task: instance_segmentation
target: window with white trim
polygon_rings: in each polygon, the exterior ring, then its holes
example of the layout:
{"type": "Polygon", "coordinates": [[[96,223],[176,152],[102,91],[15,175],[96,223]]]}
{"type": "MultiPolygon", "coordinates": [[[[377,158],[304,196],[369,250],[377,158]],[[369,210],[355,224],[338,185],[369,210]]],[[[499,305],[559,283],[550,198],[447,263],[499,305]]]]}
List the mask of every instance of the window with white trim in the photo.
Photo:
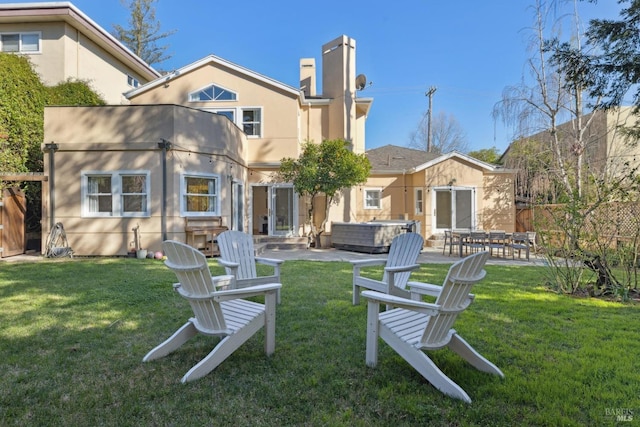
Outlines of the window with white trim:
{"type": "Polygon", "coordinates": [[[136,88],[140,86],[140,84],[139,80],[129,75],[127,75],[127,82],[130,87],[136,88]]]}
{"type": "Polygon", "coordinates": [[[237,94],[234,92],[217,85],[211,85],[206,87],[199,90],[193,92],[189,94],[189,101],[193,102],[226,101],[237,101],[237,94]]]}
{"type": "Polygon", "coordinates": [[[262,116],[260,108],[242,108],[242,128],[246,135],[249,136],[260,137],[262,133],[262,123],[261,116],[262,116]]]}
{"type": "Polygon", "coordinates": [[[364,209],[381,209],[381,203],[382,189],[364,189],[364,209]]]}
{"type": "Polygon", "coordinates": [[[422,188],[416,188],[415,191],[415,215],[419,215],[423,214],[424,205],[423,196],[424,193],[422,188]]]}
{"type": "Polygon", "coordinates": [[[193,174],[183,174],[181,181],[181,214],[185,216],[206,216],[219,215],[219,176],[215,175],[193,174]]]}
{"type": "Polygon", "coordinates": [[[148,171],[83,171],[81,175],[82,183],[82,217],[144,217],[150,215],[150,183],[148,171]]]}
{"type": "Polygon", "coordinates": [[[207,109],[205,110],[210,111],[216,114],[224,116],[228,118],[231,122],[235,123],[235,119],[236,115],[235,109],[207,109]]]}
{"type": "Polygon", "coordinates": [[[236,108],[202,108],[203,110],[212,112],[218,114],[223,115],[228,118],[244,131],[248,137],[261,137],[263,129],[262,122],[262,108],[258,107],[240,107],[236,108]]]}
{"type": "Polygon", "coordinates": [[[40,46],[41,32],[25,32],[23,33],[0,33],[0,51],[5,52],[30,53],[40,53],[40,46]]]}

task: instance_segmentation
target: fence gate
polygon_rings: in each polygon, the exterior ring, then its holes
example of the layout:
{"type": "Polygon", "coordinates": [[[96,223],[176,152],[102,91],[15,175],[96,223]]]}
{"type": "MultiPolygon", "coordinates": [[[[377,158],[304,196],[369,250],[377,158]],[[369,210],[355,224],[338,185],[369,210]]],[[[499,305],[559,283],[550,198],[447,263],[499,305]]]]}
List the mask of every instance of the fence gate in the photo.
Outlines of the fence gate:
{"type": "Polygon", "coordinates": [[[5,189],[2,194],[2,199],[0,199],[0,257],[6,257],[13,256],[25,253],[25,224],[26,200],[23,192],[18,187],[5,189]]]}

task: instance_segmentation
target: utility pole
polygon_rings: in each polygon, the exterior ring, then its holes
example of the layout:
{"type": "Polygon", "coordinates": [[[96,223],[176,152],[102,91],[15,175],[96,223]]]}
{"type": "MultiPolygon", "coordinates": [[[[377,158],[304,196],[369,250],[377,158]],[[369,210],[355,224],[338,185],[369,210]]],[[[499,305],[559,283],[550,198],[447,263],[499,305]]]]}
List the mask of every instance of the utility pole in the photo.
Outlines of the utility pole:
{"type": "Polygon", "coordinates": [[[433,96],[437,89],[435,86],[431,86],[427,92],[424,95],[429,97],[428,118],[427,141],[427,146],[426,151],[429,152],[431,151],[431,132],[432,110],[432,100],[433,96]]]}

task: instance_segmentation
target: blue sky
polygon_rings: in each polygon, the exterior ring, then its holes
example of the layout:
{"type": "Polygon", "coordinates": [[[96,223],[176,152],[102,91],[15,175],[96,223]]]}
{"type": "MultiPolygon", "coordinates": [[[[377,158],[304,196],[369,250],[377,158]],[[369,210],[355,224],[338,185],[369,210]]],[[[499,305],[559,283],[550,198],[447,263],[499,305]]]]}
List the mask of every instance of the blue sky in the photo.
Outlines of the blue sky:
{"type": "MultiPolygon", "coordinates": [[[[357,74],[364,73],[371,84],[359,95],[375,99],[367,123],[367,149],[389,144],[405,146],[429,106],[425,92],[432,86],[438,87],[433,99],[433,114],[445,113],[454,115],[466,134],[470,150],[495,147],[502,151],[509,143],[510,131],[494,121],[490,113],[506,86],[516,84],[526,75],[527,41],[533,17],[530,7],[534,0],[463,0],[457,1],[411,0],[352,2],[341,0],[325,0],[317,2],[247,0],[222,2],[207,0],[159,0],[156,4],[157,17],[163,30],[177,30],[166,42],[173,57],[158,67],[168,70],[178,69],[211,53],[295,87],[299,84],[299,58],[314,57],[320,74],[322,44],[344,34],[357,40],[357,74]]],[[[74,0],[73,4],[110,33],[116,23],[126,27],[129,11],[117,0],[74,0]]],[[[620,8],[617,1],[601,0],[596,7],[580,1],[581,17],[616,17],[620,8]]],[[[1,3],[25,2],[1,0],[1,3]]]]}

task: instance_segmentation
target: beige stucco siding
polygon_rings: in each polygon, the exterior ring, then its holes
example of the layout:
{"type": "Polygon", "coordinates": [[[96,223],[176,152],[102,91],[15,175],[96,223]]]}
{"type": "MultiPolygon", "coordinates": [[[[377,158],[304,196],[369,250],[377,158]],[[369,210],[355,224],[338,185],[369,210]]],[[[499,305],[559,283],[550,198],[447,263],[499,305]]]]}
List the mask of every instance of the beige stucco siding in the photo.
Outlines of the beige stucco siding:
{"type": "Polygon", "coordinates": [[[69,79],[76,79],[88,81],[93,89],[103,97],[108,104],[117,104],[128,103],[122,93],[132,89],[127,82],[127,75],[134,77],[142,84],[147,82],[140,75],[125,66],[118,60],[97,45],[71,25],[61,22],[52,22],[48,23],[38,23],[5,25],[1,28],[3,32],[41,32],[41,52],[27,55],[33,64],[44,84],[52,86],[69,79]]]}
{"type": "MultiPolygon", "coordinates": [[[[256,79],[249,79],[235,70],[212,64],[208,64],[168,80],[166,84],[157,86],[130,98],[131,104],[172,103],[184,105],[194,108],[217,109],[262,108],[262,137],[248,136],[250,147],[247,159],[248,163],[277,162],[284,157],[297,156],[299,152],[300,133],[299,124],[299,105],[298,98],[256,79]],[[211,85],[219,86],[237,94],[237,101],[188,102],[188,97],[190,93],[203,89],[211,85]]],[[[236,116],[239,117],[240,111],[236,109],[236,116]]]]}
{"type": "Polygon", "coordinates": [[[194,109],[171,105],[136,106],[78,107],[46,107],[45,112],[45,139],[48,144],[55,144],[56,150],[45,152],[45,174],[56,177],[50,184],[52,194],[45,195],[45,211],[43,215],[43,242],[48,234],[50,222],[62,222],[74,252],[79,255],[125,255],[129,249],[133,236],[132,228],[139,224],[144,248],[158,251],[162,240],[163,152],[159,143],[164,140],[172,143],[166,155],[166,237],[185,241],[185,218],[180,209],[181,182],[185,174],[206,174],[218,177],[218,214],[228,225],[231,211],[230,191],[232,179],[247,182],[247,169],[244,160],[247,148],[246,137],[224,117],[194,109]],[[82,174],[90,172],[114,172],[119,171],[149,173],[150,215],[138,217],[98,217],[84,215],[82,211],[82,174]],[[54,218],[49,217],[49,206],[54,214],[54,218]]]}
{"type": "Polygon", "coordinates": [[[494,174],[488,173],[484,175],[483,185],[484,189],[482,198],[479,202],[479,211],[481,228],[488,230],[503,230],[507,232],[511,232],[515,231],[515,206],[513,194],[514,194],[514,178],[512,174],[498,173],[494,174]]]}

